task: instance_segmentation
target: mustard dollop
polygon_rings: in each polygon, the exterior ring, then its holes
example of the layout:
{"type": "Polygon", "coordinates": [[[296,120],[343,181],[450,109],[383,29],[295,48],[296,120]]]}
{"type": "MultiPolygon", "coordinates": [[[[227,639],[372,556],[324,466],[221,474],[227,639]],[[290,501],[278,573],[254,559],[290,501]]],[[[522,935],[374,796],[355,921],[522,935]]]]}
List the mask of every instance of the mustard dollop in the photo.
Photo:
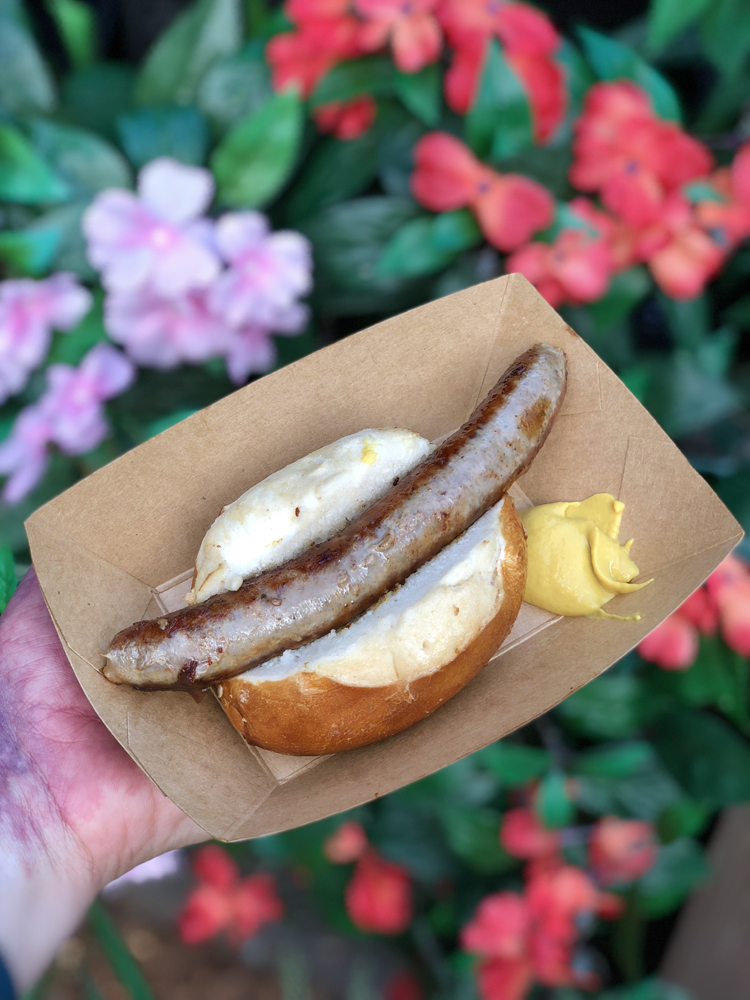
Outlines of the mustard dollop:
{"type": "Polygon", "coordinates": [[[600,493],[580,502],[561,502],[542,505],[518,511],[527,535],[528,568],[525,600],[531,604],[556,614],[568,616],[584,616],[630,621],[641,620],[639,613],[625,617],[607,613],[601,608],[617,594],[634,592],[651,582],[632,583],[640,571],[629,555],[633,538],[622,545],[618,541],[624,504],[607,493],[600,493]]]}

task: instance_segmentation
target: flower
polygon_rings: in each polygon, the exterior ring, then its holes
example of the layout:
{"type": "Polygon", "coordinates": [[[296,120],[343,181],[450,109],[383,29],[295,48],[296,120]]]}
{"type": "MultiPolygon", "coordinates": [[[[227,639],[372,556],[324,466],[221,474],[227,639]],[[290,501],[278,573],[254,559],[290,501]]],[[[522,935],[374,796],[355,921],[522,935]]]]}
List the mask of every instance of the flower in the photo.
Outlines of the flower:
{"type": "Polygon", "coordinates": [[[605,206],[633,227],[643,227],[658,220],[667,195],[688,181],[707,174],[712,164],[711,155],[703,145],[684,133],[675,123],[662,120],[653,111],[648,95],[632,81],[598,82],[587,93],[583,113],[575,124],[574,160],[569,173],[571,183],[582,191],[598,191],[605,206]]]}
{"type": "Polygon", "coordinates": [[[507,273],[520,272],[532,283],[553,307],[565,302],[576,304],[597,301],[606,293],[614,267],[613,256],[608,242],[600,236],[582,228],[569,228],[562,229],[552,244],[533,242],[521,247],[511,254],[506,262],[507,273]]]}
{"type": "Polygon", "coordinates": [[[750,567],[735,556],[729,555],[709,578],[706,585],[715,602],[718,611],[722,637],[729,647],[743,656],[750,657],[750,567]]]}
{"type": "Polygon", "coordinates": [[[472,209],[486,238],[501,251],[511,251],[527,241],[534,232],[545,227],[552,221],[555,206],[552,197],[542,185],[521,175],[511,174],[502,175],[483,165],[461,141],[444,132],[431,132],[418,141],[414,150],[415,170],[411,178],[412,193],[421,204],[434,211],[449,211],[468,206],[472,209]]]}
{"type": "Polygon", "coordinates": [[[710,185],[716,193],[716,199],[705,199],[697,203],[695,212],[697,224],[728,254],[740,241],[750,234],[750,141],[738,150],[730,167],[725,167],[715,171],[710,180],[710,185]]]}
{"type": "Polygon", "coordinates": [[[412,918],[413,908],[411,880],[407,871],[399,865],[386,861],[372,850],[359,859],[352,878],[345,889],[345,901],[348,914],[352,921],[360,930],[384,934],[400,934],[407,928],[412,918]]]}
{"type": "Polygon", "coordinates": [[[137,195],[123,189],[110,189],[99,194],[84,214],[83,230],[88,242],[87,252],[92,265],[101,271],[102,284],[110,291],[133,292],[147,289],[157,295],[173,297],[194,289],[206,288],[216,277],[221,264],[212,245],[212,227],[209,220],[198,218],[213,200],[214,182],[211,172],[203,168],[187,166],[167,157],[152,160],[139,173],[137,195]]]}
{"type": "Polygon", "coordinates": [[[372,97],[366,95],[343,102],[334,102],[316,107],[312,109],[312,115],[319,131],[325,133],[333,133],[336,138],[346,141],[355,139],[367,132],[374,122],[377,114],[377,104],[372,97]]]}
{"type": "Polygon", "coordinates": [[[343,60],[352,59],[361,54],[358,39],[360,23],[352,16],[329,16],[300,20],[299,30],[279,34],[271,38],[266,47],[266,56],[272,72],[272,86],[277,92],[290,86],[298,88],[303,98],[309,98],[318,83],[335,65],[343,60]]]}
{"type": "Polygon", "coordinates": [[[415,73],[437,60],[442,47],[442,36],[439,24],[432,13],[438,0],[363,0],[354,0],[355,9],[365,22],[360,29],[358,39],[363,51],[374,51],[381,48],[390,40],[394,61],[399,69],[406,73],[415,73]]]}
{"type": "Polygon", "coordinates": [[[515,959],[522,957],[527,950],[527,939],[531,929],[531,916],[527,900],[514,892],[504,891],[485,897],[479,904],[472,920],[461,930],[460,941],[462,949],[486,958],[515,959]]]}
{"type": "Polygon", "coordinates": [[[638,644],[637,651],[642,658],[667,670],[686,670],[693,664],[698,654],[698,633],[694,625],[677,611],[663,621],[638,644]]]}
{"type": "Polygon", "coordinates": [[[634,820],[623,820],[613,816],[607,816],[599,820],[594,827],[589,844],[589,863],[599,883],[605,886],[635,881],[651,869],[656,861],[658,851],[652,823],[634,820]]]}
{"type": "Polygon", "coordinates": [[[334,864],[346,864],[356,861],[363,856],[369,846],[367,836],[361,824],[350,820],[341,824],[335,832],[324,840],[323,850],[325,857],[334,864]]]}
{"type": "Polygon", "coordinates": [[[646,260],[656,282],[665,293],[675,299],[691,299],[702,293],[707,282],[715,275],[725,257],[725,251],[698,225],[696,211],[679,192],[675,192],[665,198],[659,221],[635,238],[641,244],[640,257],[646,260]],[[654,242],[654,249],[649,252],[648,241],[654,242]]]}
{"type": "Polygon", "coordinates": [[[270,232],[267,219],[259,212],[227,213],[219,219],[216,228],[216,244],[230,267],[218,277],[209,294],[209,301],[214,313],[236,330],[251,324],[285,333],[297,332],[307,321],[307,309],[295,300],[309,291],[312,285],[311,274],[312,263],[310,243],[298,233],[290,231],[270,232]]]}
{"type": "Polygon", "coordinates": [[[502,846],[511,856],[527,859],[538,858],[555,854],[560,846],[559,834],[543,827],[534,812],[525,808],[516,808],[507,811],[504,815],[499,837],[502,846]]]}
{"type": "Polygon", "coordinates": [[[0,404],[4,403],[7,398],[23,389],[31,372],[42,363],[49,351],[52,329],[67,331],[76,326],[91,307],[91,295],[72,274],[58,273],[44,280],[18,279],[0,282],[0,404]]]}
{"type": "Polygon", "coordinates": [[[225,930],[232,939],[239,942],[253,936],[264,924],[283,919],[284,907],[277,893],[275,880],[268,874],[254,874],[241,879],[237,866],[227,853],[216,845],[209,845],[196,852],[193,859],[193,869],[199,881],[198,887],[191,892],[178,919],[178,925],[181,937],[187,944],[195,944],[206,940],[225,930]]]}
{"type": "Polygon", "coordinates": [[[108,428],[103,412],[102,403],[124,391],[134,380],[134,369],[130,361],[111,345],[99,343],[86,354],[78,368],[63,364],[51,365],[47,371],[47,390],[37,402],[25,408],[17,417],[9,436],[0,446],[0,473],[9,476],[2,497],[9,503],[16,503],[30,492],[41,478],[46,468],[49,444],[54,444],[67,455],[82,454],[96,447],[107,436],[108,428]]]}
{"type": "Polygon", "coordinates": [[[210,309],[205,291],[193,291],[176,298],[165,298],[145,290],[135,293],[110,293],[105,300],[105,326],[112,340],[124,347],[128,354],[137,364],[162,369],[173,368],[184,362],[196,364],[226,353],[230,348],[233,338],[232,332],[223,320],[210,309]]]}
{"type": "Polygon", "coordinates": [[[497,36],[504,46],[506,59],[521,81],[527,93],[533,118],[535,142],[544,142],[551,137],[564,117],[567,99],[563,71],[551,57],[560,45],[560,37],[546,15],[525,3],[517,2],[488,2],[484,0],[442,0],[437,14],[454,51],[454,57],[445,79],[445,96],[450,108],[460,114],[465,114],[473,102],[479,82],[489,37],[497,36]]]}
{"type": "Polygon", "coordinates": [[[394,975],[387,983],[384,992],[384,1000],[424,1000],[424,991],[420,982],[414,974],[408,970],[402,970],[394,975]]]}

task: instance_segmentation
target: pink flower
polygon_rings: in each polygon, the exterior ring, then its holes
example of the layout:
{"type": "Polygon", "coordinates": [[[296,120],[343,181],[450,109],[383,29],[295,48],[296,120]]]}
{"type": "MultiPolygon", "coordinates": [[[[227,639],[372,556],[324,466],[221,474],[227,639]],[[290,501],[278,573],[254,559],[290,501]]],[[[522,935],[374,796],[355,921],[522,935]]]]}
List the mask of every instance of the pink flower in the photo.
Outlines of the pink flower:
{"type": "Polygon", "coordinates": [[[363,50],[372,51],[382,48],[390,39],[395,65],[404,72],[414,73],[437,60],[442,47],[442,33],[433,13],[437,0],[355,0],[355,10],[366,20],[359,32],[358,40],[363,50]]]}
{"type": "Polygon", "coordinates": [[[716,603],[720,621],[722,636],[729,647],[746,657],[750,657],[750,566],[733,555],[729,555],[709,578],[706,585],[716,603]]]}
{"type": "Polygon", "coordinates": [[[352,921],[361,931],[385,934],[399,934],[406,930],[412,918],[413,909],[411,877],[403,867],[385,860],[371,850],[358,860],[353,876],[345,889],[345,900],[347,911],[352,921]]]}
{"type": "Polygon", "coordinates": [[[339,826],[337,830],[326,839],[323,846],[323,851],[326,858],[334,864],[347,864],[358,860],[364,854],[368,847],[368,840],[364,829],[360,823],[353,821],[346,821],[339,826]]]}
{"type": "Polygon", "coordinates": [[[53,444],[68,455],[82,454],[96,447],[107,436],[108,427],[103,414],[102,403],[124,391],[133,381],[134,369],[130,361],[109,344],[98,344],[87,353],[78,368],[63,364],[51,365],[47,372],[47,390],[38,402],[22,410],[15,422],[10,435],[0,446],[0,474],[9,475],[2,496],[9,503],[16,503],[31,491],[43,475],[46,466],[48,445],[53,444]]]}
{"type": "Polygon", "coordinates": [[[216,845],[208,845],[194,854],[193,869],[199,880],[199,886],[192,891],[178,920],[181,938],[188,944],[195,944],[209,939],[223,930],[237,943],[252,937],[264,924],[280,920],[284,914],[284,906],[277,892],[275,880],[269,874],[257,874],[241,878],[236,864],[226,851],[216,845]]]}
{"type": "Polygon", "coordinates": [[[559,847],[559,834],[543,827],[536,815],[531,810],[524,808],[516,808],[505,812],[500,832],[500,843],[507,852],[515,857],[527,859],[538,858],[555,854],[559,847]]]}
{"type": "Polygon", "coordinates": [[[311,252],[309,242],[298,233],[290,231],[271,232],[266,217],[256,212],[226,214],[220,218],[216,226],[216,244],[230,267],[217,278],[209,294],[209,302],[214,313],[236,330],[251,325],[286,333],[298,332],[307,320],[307,309],[295,300],[309,292],[311,285],[311,252]]]}
{"type": "Polygon", "coordinates": [[[227,370],[230,380],[238,385],[244,384],[250,374],[268,372],[272,367],[276,358],[276,350],[269,330],[262,326],[250,325],[233,333],[226,355],[227,370]]]}
{"type": "Polygon", "coordinates": [[[164,369],[173,368],[184,362],[195,364],[201,363],[212,357],[223,355],[229,349],[234,338],[231,329],[209,308],[206,293],[202,291],[190,292],[176,298],[166,298],[144,291],[112,293],[105,299],[105,324],[110,337],[117,343],[122,345],[133,360],[140,365],[164,369]]]}
{"type": "Polygon", "coordinates": [[[486,896],[479,904],[472,920],[463,928],[460,939],[462,948],[467,951],[481,955],[486,958],[515,959],[524,955],[527,948],[527,938],[531,930],[531,916],[526,900],[515,892],[505,891],[486,896]]]}
{"type": "Polygon", "coordinates": [[[81,286],[73,275],[60,273],[40,281],[25,279],[10,280],[0,283],[0,404],[23,388],[31,372],[42,363],[49,349],[52,329],[67,331],[76,326],[90,308],[92,295],[81,286]]]}
{"type": "Polygon", "coordinates": [[[682,616],[678,610],[667,618],[642,640],[637,649],[642,658],[657,665],[666,670],[686,670],[692,665],[698,655],[698,633],[695,627],[686,617],[682,616]]]}
{"type": "Polygon", "coordinates": [[[202,168],[186,166],[168,158],[159,158],[146,165],[139,173],[137,195],[125,190],[111,189],[99,194],[84,215],[83,230],[88,242],[88,255],[92,264],[102,271],[102,283],[109,291],[126,292],[147,288],[159,296],[176,296],[192,289],[206,288],[219,272],[220,263],[212,245],[212,226],[209,220],[199,218],[213,198],[214,183],[211,172],[202,168]]]}
{"type": "Polygon", "coordinates": [[[333,133],[336,138],[346,141],[355,139],[367,132],[374,122],[377,114],[377,105],[374,99],[367,94],[344,102],[333,102],[316,107],[311,112],[319,131],[323,133],[333,133]]]}
{"type": "Polygon", "coordinates": [[[589,862],[596,878],[601,885],[607,886],[636,880],[652,868],[656,860],[658,851],[653,827],[650,823],[636,820],[624,820],[608,815],[597,822],[592,832],[589,847],[589,862]]]}

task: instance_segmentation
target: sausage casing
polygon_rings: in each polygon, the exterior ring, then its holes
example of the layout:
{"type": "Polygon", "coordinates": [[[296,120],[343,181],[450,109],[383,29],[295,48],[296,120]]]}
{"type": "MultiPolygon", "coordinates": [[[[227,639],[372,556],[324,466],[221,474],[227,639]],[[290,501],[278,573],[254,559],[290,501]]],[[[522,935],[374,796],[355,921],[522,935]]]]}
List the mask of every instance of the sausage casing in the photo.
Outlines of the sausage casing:
{"type": "Polygon", "coordinates": [[[116,683],[126,683],[144,689],[201,689],[347,624],[429,559],[491,507],[528,466],[544,442],[563,401],[566,382],[566,359],[561,349],[538,343],[514,361],[470,418],[386,494],[338,534],[291,561],[245,581],[237,591],[218,594],[203,603],[129,626],[115,636],[106,652],[105,677],[116,683]]]}

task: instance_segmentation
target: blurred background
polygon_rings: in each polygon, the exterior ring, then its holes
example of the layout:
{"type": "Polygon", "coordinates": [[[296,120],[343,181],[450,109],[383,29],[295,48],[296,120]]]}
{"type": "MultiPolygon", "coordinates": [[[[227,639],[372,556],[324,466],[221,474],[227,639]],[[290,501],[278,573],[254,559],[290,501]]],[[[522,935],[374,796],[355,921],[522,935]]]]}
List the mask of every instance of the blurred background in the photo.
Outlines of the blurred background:
{"type": "MultiPolygon", "coordinates": [[[[521,271],[618,374],[747,529],[750,520],[750,6],[743,0],[654,0],[628,3],[498,0],[116,0],[0,0],[0,610],[31,562],[22,523],[38,506],[114,458],[255,378],[395,313],[507,272],[521,271]]],[[[31,996],[39,998],[353,1000],[739,1000],[750,995],[750,811],[750,548],[745,541],[697,592],[627,658],[532,725],[432,776],[358,810],[285,834],[229,846],[214,844],[157,858],[109,886],[31,996]]]]}

